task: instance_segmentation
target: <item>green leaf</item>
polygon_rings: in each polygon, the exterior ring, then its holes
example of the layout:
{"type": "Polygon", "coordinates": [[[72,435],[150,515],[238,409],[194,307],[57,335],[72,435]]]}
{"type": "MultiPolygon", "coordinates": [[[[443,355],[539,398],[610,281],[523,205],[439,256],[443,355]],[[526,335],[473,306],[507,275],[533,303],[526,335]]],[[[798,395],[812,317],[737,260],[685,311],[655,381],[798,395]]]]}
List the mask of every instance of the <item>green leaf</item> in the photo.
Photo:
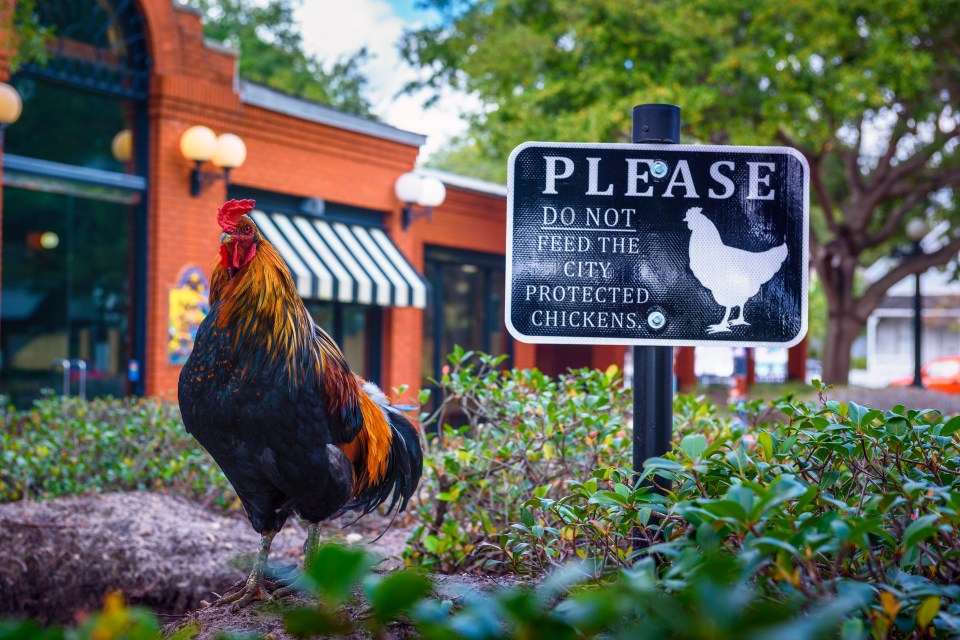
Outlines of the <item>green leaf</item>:
{"type": "Polygon", "coordinates": [[[680,448],[683,453],[690,459],[697,459],[707,447],[707,439],[703,434],[686,435],[681,441],[680,448]]]}
{"type": "Polygon", "coordinates": [[[318,549],[307,569],[307,576],[313,591],[324,597],[331,603],[340,603],[346,599],[371,567],[375,564],[375,559],[361,550],[353,549],[334,544],[327,544],[318,549]]]}
{"type": "Polygon", "coordinates": [[[941,603],[941,598],[936,596],[930,596],[923,601],[917,611],[917,618],[918,624],[921,629],[926,629],[936,616],[940,609],[941,603]]]}
{"type": "Polygon", "coordinates": [[[675,461],[659,457],[651,458],[644,461],[643,465],[645,469],[680,470],[684,469],[682,465],[675,461]]]}
{"type": "Polygon", "coordinates": [[[939,435],[946,437],[951,436],[959,431],[960,431],[960,415],[954,417],[947,421],[943,427],[940,431],[939,435]]]}
{"type": "Polygon", "coordinates": [[[773,457],[774,445],[772,436],[768,432],[764,431],[759,433],[757,440],[763,451],[765,456],[765,460],[770,461],[773,457]]]}
{"type": "Polygon", "coordinates": [[[599,491],[589,498],[589,503],[604,506],[627,506],[628,502],[627,498],[615,492],[607,491],[599,491]]]}
{"type": "Polygon", "coordinates": [[[420,600],[431,593],[433,586],[431,580],[425,576],[411,571],[398,571],[379,581],[368,593],[368,599],[376,617],[381,624],[385,624],[393,620],[398,614],[411,608],[420,600]]]}
{"type": "Polygon", "coordinates": [[[905,418],[899,417],[889,419],[886,423],[886,430],[889,435],[893,436],[900,437],[908,433],[909,429],[909,424],[905,418]]]}
{"type": "Polygon", "coordinates": [[[528,527],[532,527],[535,521],[533,516],[530,510],[525,508],[521,510],[521,519],[524,524],[528,527]]]}
{"type": "Polygon", "coordinates": [[[858,426],[863,426],[864,422],[864,418],[867,414],[869,410],[863,406],[859,405],[852,401],[848,402],[848,415],[851,421],[858,426]]]}
{"type": "Polygon", "coordinates": [[[703,509],[709,512],[722,517],[731,518],[741,523],[746,521],[747,517],[747,513],[743,506],[738,502],[733,500],[720,500],[702,504],[703,509]]]}
{"type": "Polygon", "coordinates": [[[284,613],[284,625],[287,631],[296,638],[312,638],[318,636],[324,636],[339,635],[343,631],[342,624],[328,612],[315,608],[300,607],[284,613]]]}
{"type": "Polygon", "coordinates": [[[766,551],[769,551],[773,549],[764,549],[765,547],[769,547],[779,549],[785,551],[793,556],[798,554],[797,548],[793,545],[785,541],[770,537],[762,537],[756,539],[752,544],[766,551]]]}
{"type": "Polygon", "coordinates": [[[935,524],[941,517],[937,515],[927,515],[919,518],[908,526],[904,533],[902,546],[905,550],[931,537],[937,530],[935,524]]]}

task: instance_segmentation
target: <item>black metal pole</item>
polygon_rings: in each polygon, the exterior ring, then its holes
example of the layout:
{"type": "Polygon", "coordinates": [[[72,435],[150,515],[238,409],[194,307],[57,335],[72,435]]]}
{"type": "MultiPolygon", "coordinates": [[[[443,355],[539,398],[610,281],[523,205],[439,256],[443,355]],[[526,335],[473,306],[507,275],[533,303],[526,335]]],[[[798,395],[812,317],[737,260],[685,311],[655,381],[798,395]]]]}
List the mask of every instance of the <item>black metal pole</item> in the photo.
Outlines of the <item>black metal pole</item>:
{"type": "MultiPolygon", "coordinates": [[[[634,347],[633,353],[634,403],[633,430],[633,463],[635,472],[640,473],[646,459],[663,455],[669,451],[672,435],[672,410],[674,379],[673,366],[673,348],[669,346],[653,346],[649,347],[634,347]]],[[[634,143],[679,143],[680,123],[680,107],[668,104],[646,104],[633,107],[633,132],[632,139],[634,143]]]]}
{"type": "MultiPolygon", "coordinates": [[[[923,388],[922,373],[922,353],[922,305],[921,282],[921,273],[915,273],[915,288],[913,304],[914,362],[914,378],[912,383],[912,387],[923,388]]],[[[919,251],[919,245],[915,249],[915,253],[919,251]]]]}

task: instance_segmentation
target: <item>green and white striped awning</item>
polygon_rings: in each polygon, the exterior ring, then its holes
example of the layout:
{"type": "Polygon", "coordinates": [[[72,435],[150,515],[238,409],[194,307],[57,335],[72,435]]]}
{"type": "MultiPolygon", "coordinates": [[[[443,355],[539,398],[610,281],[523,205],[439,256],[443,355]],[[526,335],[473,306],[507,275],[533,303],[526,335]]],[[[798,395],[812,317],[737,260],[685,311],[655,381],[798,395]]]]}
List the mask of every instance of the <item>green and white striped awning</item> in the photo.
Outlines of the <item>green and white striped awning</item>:
{"type": "Polygon", "coordinates": [[[426,304],[426,283],[381,229],[362,225],[255,210],[250,213],[261,232],[277,249],[291,270],[298,291],[304,299],[326,300],[391,307],[407,307],[424,308],[426,304]]]}

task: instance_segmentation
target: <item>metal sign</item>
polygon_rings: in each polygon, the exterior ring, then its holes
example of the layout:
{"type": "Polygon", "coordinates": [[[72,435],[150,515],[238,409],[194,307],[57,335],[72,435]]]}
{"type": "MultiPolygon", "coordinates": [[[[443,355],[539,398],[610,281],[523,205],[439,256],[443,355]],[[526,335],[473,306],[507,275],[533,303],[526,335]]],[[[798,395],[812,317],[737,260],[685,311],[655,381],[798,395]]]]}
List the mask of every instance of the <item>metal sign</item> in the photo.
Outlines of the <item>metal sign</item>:
{"type": "Polygon", "coordinates": [[[790,148],[628,144],[526,143],[518,146],[510,156],[507,221],[507,282],[506,325],[513,336],[522,342],[564,344],[793,346],[807,333],[809,168],[801,154],[790,148]]]}

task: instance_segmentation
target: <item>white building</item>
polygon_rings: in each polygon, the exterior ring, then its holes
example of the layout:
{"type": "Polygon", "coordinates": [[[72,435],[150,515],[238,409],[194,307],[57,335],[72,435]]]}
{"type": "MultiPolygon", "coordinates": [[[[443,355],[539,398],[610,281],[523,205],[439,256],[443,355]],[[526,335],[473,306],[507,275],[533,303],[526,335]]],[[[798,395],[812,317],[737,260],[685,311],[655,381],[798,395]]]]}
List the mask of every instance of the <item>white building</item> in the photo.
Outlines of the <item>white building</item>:
{"type": "MultiPolygon", "coordinates": [[[[911,275],[891,287],[884,302],[869,317],[866,336],[867,370],[855,375],[851,371],[851,382],[872,386],[884,386],[897,377],[912,376],[914,369],[913,301],[915,292],[915,277],[911,275]]],[[[921,275],[922,315],[922,362],[926,363],[935,357],[960,354],[960,282],[951,279],[957,268],[956,259],[944,269],[931,269],[921,275]]],[[[891,260],[880,260],[863,273],[867,281],[873,282],[887,272],[892,264],[891,260]]],[[[935,250],[939,244],[938,240],[946,229],[944,224],[933,230],[922,242],[925,251],[935,250]]]]}

